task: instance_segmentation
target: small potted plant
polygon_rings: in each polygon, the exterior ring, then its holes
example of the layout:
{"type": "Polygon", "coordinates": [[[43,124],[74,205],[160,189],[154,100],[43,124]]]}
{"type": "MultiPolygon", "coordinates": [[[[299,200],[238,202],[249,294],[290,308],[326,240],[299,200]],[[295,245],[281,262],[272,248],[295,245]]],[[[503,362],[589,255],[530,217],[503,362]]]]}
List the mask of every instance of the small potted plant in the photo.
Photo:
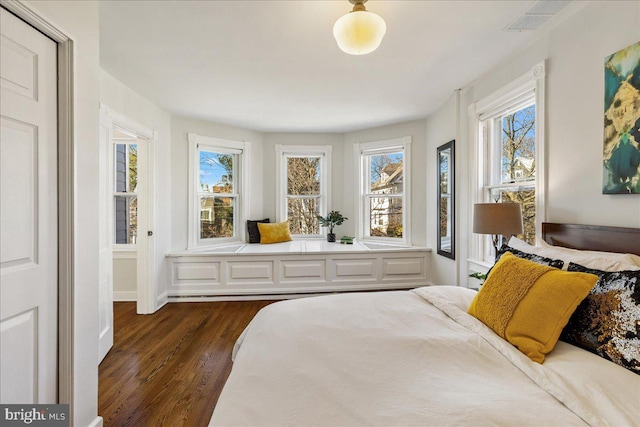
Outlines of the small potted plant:
{"type": "Polygon", "coordinates": [[[336,242],[336,237],[333,231],[336,225],[340,225],[349,218],[343,216],[339,211],[332,211],[325,217],[323,217],[318,215],[317,218],[322,226],[329,228],[329,232],[327,235],[327,242],[336,242]]]}

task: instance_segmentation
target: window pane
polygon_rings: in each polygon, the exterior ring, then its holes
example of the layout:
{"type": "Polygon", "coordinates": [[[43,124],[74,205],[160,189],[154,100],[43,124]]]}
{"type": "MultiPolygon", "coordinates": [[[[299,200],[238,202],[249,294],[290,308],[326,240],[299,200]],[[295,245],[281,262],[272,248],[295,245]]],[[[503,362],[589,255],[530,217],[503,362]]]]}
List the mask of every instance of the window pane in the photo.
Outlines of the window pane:
{"type": "Polygon", "coordinates": [[[493,197],[499,198],[498,202],[507,203],[517,203],[521,204],[523,221],[523,235],[518,235],[517,237],[532,245],[535,245],[535,189],[531,188],[529,189],[509,190],[496,190],[497,194],[493,197]]]}
{"type": "Polygon", "coordinates": [[[137,187],[137,144],[116,144],[114,152],[115,160],[115,184],[116,192],[135,192],[137,187]]]}
{"type": "Polygon", "coordinates": [[[307,157],[299,158],[290,156],[287,160],[287,193],[290,195],[320,195],[320,167],[321,157],[307,157]]]}
{"type": "Polygon", "coordinates": [[[290,232],[293,234],[320,234],[320,227],[316,215],[319,215],[319,199],[315,198],[289,198],[287,201],[287,217],[289,221],[290,232]]]}
{"type": "Polygon", "coordinates": [[[451,249],[451,235],[453,225],[449,221],[449,212],[451,212],[451,194],[442,194],[440,200],[440,221],[439,228],[441,243],[441,250],[449,252],[451,249]]]}
{"type": "Polygon", "coordinates": [[[370,192],[382,194],[399,193],[403,192],[403,152],[389,153],[369,156],[370,178],[370,192]]]}
{"type": "Polygon", "coordinates": [[[236,155],[232,154],[226,154],[204,151],[200,151],[199,160],[199,191],[213,193],[233,193],[233,176],[235,164],[235,159],[236,155]]]}
{"type": "Polygon", "coordinates": [[[398,197],[373,197],[369,199],[370,203],[370,236],[387,237],[401,238],[403,234],[402,219],[402,198],[398,197]]]}
{"type": "Polygon", "coordinates": [[[137,239],[137,196],[123,196],[117,195],[114,200],[114,214],[115,244],[135,244],[137,239]]]}
{"type": "Polygon", "coordinates": [[[228,197],[206,197],[200,197],[200,239],[216,238],[233,237],[234,233],[234,198],[228,197]]]}
{"type": "Polygon", "coordinates": [[[532,105],[502,118],[501,163],[501,183],[506,183],[532,179],[535,175],[535,106],[532,105]]]}

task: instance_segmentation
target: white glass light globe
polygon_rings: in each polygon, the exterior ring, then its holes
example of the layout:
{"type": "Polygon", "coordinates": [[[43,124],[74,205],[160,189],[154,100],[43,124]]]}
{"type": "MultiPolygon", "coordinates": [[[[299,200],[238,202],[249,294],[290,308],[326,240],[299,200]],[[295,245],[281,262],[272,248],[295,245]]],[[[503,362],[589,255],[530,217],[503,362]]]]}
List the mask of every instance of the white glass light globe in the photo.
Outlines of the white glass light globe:
{"type": "Polygon", "coordinates": [[[366,11],[353,11],[338,19],[334,25],[333,32],[335,38],[340,49],[346,53],[353,55],[363,55],[372,52],[378,48],[386,32],[386,23],[380,16],[374,13],[366,11]]]}

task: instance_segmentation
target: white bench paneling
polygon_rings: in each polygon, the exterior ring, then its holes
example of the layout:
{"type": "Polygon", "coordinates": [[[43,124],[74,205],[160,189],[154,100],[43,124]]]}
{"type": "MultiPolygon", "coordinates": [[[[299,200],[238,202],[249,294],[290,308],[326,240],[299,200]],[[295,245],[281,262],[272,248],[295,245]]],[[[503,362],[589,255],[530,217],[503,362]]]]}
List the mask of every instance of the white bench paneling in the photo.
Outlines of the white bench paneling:
{"type": "Polygon", "coordinates": [[[413,276],[424,277],[424,262],[418,258],[399,258],[397,259],[384,259],[384,269],[383,267],[384,274],[383,278],[387,278],[397,276],[413,276]]]}
{"type": "Polygon", "coordinates": [[[404,289],[429,285],[428,269],[431,249],[413,247],[370,250],[363,245],[346,245],[299,241],[294,244],[247,245],[235,251],[204,253],[205,252],[169,254],[173,274],[168,292],[169,300],[197,300],[202,297],[210,297],[218,299],[235,299],[248,297],[269,296],[275,298],[286,298],[292,295],[345,291],[393,289],[404,289]]]}
{"type": "Polygon", "coordinates": [[[291,282],[325,282],[325,277],[326,263],[324,259],[305,259],[301,260],[281,260],[280,263],[281,268],[280,273],[280,280],[282,283],[291,282]]]}
{"type": "Polygon", "coordinates": [[[248,260],[246,261],[227,261],[228,270],[227,275],[227,283],[231,284],[238,283],[273,283],[273,265],[274,261],[266,261],[248,260]]]}
{"type": "Polygon", "coordinates": [[[348,280],[350,281],[368,279],[376,279],[376,267],[377,263],[375,258],[371,258],[367,259],[334,259],[333,263],[335,270],[334,277],[335,275],[336,280],[348,280]]]}
{"type": "Polygon", "coordinates": [[[219,263],[214,262],[212,263],[199,263],[193,264],[193,263],[177,265],[175,269],[175,279],[178,281],[187,281],[202,280],[214,283],[219,281],[219,263]]]}

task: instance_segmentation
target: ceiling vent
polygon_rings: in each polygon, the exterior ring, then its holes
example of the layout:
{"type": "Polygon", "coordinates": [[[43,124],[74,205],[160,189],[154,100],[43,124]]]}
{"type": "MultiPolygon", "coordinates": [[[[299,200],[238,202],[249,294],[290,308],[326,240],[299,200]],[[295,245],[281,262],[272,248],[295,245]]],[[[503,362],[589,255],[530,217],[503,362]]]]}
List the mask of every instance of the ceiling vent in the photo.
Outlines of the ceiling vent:
{"type": "Polygon", "coordinates": [[[537,0],[529,9],[529,10],[506,27],[503,31],[514,31],[518,32],[525,31],[533,31],[537,29],[549,19],[559,12],[570,3],[570,1],[558,0],[537,0]]]}

